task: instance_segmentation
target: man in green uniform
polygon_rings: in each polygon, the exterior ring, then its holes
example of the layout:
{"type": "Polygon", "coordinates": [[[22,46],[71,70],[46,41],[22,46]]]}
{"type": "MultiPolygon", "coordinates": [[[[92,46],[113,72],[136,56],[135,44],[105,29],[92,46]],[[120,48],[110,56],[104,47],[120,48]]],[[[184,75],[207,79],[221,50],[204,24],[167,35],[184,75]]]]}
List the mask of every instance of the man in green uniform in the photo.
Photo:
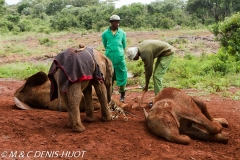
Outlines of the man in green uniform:
{"type": "Polygon", "coordinates": [[[127,71],[125,59],[124,54],[124,50],[126,47],[126,34],[123,30],[119,28],[120,17],[117,15],[112,15],[110,18],[109,22],[111,23],[111,26],[103,32],[102,37],[102,42],[106,50],[105,55],[111,60],[113,64],[114,70],[113,83],[116,79],[117,86],[120,86],[119,91],[121,94],[120,101],[124,102],[125,93],[125,89],[127,81],[127,71]]]}
{"type": "Polygon", "coordinates": [[[148,91],[148,87],[150,79],[153,73],[154,91],[157,96],[158,92],[162,90],[162,78],[163,76],[166,72],[173,58],[174,54],[174,48],[169,44],[165,42],[157,40],[146,40],[142,42],[136,47],[131,47],[126,51],[127,57],[131,60],[138,60],[140,56],[143,62],[144,62],[145,74],[145,86],[143,90],[146,92],[148,91]],[[154,59],[157,58],[155,65],[154,71],[153,71],[153,67],[154,59]]]}

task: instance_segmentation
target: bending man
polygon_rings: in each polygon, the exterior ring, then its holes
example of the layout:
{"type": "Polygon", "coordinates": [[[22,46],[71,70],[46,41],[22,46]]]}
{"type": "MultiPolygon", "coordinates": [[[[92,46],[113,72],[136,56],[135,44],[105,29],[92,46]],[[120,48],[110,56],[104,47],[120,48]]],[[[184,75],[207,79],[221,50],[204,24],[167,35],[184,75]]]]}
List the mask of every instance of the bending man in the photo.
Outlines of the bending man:
{"type": "Polygon", "coordinates": [[[150,79],[153,73],[154,91],[157,96],[158,92],[162,90],[162,78],[163,76],[166,72],[173,58],[174,54],[174,48],[169,44],[165,42],[157,40],[146,40],[142,42],[136,47],[131,47],[126,51],[127,57],[131,60],[138,60],[140,56],[143,62],[144,62],[145,74],[145,86],[143,90],[146,92],[148,91],[148,87],[150,79]],[[157,58],[155,65],[154,71],[153,71],[154,59],[157,58]]]}

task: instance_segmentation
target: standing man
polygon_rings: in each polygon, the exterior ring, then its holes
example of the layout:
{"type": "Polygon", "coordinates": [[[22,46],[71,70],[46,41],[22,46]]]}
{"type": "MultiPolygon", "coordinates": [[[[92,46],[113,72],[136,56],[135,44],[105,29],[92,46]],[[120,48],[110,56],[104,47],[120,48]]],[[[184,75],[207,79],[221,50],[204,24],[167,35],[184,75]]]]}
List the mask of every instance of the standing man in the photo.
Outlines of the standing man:
{"type": "Polygon", "coordinates": [[[126,47],[126,34],[123,30],[119,28],[119,24],[121,20],[119,16],[117,15],[112,15],[110,18],[109,22],[111,23],[111,26],[103,32],[102,37],[102,42],[106,50],[105,55],[112,61],[114,69],[113,82],[116,80],[117,86],[119,86],[119,92],[121,93],[120,102],[124,102],[126,84],[127,82],[127,71],[125,59],[124,54],[124,50],[126,47]]]}
{"type": "Polygon", "coordinates": [[[126,51],[127,57],[131,60],[138,60],[140,56],[143,62],[144,62],[145,74],[145,86],[143,90],[147,93],[148,89],[149,82],[153,72],[153,74],[154,90],[156,96],[160,90],[161,91],[163,87],[162,86],[162,78],[163,76],[166,72],[173,58],[174,54],[174,48],[169,44],[165,42],[157,40],[146,40],[142,42],[136,47],[131,47],[126,51]],[[154,59],[157,58],[155,65],[154,71],[153,71],[154,59]]]}

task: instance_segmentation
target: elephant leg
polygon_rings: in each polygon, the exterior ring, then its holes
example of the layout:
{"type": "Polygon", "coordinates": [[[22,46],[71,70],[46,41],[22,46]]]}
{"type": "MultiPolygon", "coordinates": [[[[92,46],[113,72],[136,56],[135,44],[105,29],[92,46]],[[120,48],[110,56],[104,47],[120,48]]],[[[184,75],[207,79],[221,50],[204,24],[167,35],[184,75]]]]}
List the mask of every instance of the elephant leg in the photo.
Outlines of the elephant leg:
{"type": "Polygon", "coordinates": [[[107,93],[107,97],[108,103],[110,103],[113,89],[112,90],[112,86],[113,88],[112,83],[105,84],[106,86],[107,93]]]}
{"type": "Polygon", "coordinates": [[[213,134],[209,134],[209,133],[201,129],[196,126],[192,125],[194,126],[190,126],[192,127],[182,129],[184,134],[186,134],[195,139],[206,141],[213,141],[217,142],[226,143],[228,142],[229,138],[228,134],[225,132],[221,132],[214,135],[213,134]]]}
{"type": "Polygon", "coordinates": [[[97,95],[100,103],[101,107],[102,120],[105,121],[110,121],[111,119],[110,114],[110,110],[109,112],[108,106],[107,93],[106,88],[104,84],[105,83],[99,83],[98,81],[94,81],[93,84],[97,95]]]}
{"type": "Polygon", "coordinates": [[[200,110],[201,110],[202,114],[203,114],[211,121],[216,121],[220,123],[223,127],[228,127],[228,123],[226,119],[222,118],[214,118],[212,117],[207,109],[207,107],[205,103],[201,100],[195,97],[192,97],[192,98],[200,110]]]}
{"type": "Polygon", "coordinates": [[[86,117],[84,120],[84,121],[89,122],[94,122],[96,120],[94,116],[94,108],[92,100],[92,85],[88,85],[86,89],[83,92],[85,99],[85,105],[86,103],[85,107],[86,117]]]}
{"type": "Polygon", "coordinates": [[[73,124],[73,122],[71,112],[68,101],[67,95],[65,92],[63,95],[62,93],[62,98],[64,102],[68,113],[69,121],[68,125],[66,125],[70,128],[72,128],[73,124]]]}
{"type": "Polygon", "coordinates": [[[81,121],[80,115],[80,111],[79,107],[82,97],[82,91],[81,82],[76,82],[74,83],[73,83],[69,86],[67,94],[68,104],[70,112],[70,116],[72,119],[72,127],[73,131],[79,132],[83,132],[85,129],[85,128],[81,121]]]}
{"type": "Polygon", "coordinates": [[[207,108],[206,104],[201,100],[199,98],[193,97],[192,98],[193,100],[200,110],[201,110],[202,114],[203,114],[211,121],[215,120],[213,118],[208,111],[207,108]]]}
{"type": "Polygon", "coordinates": [[[214,121],[216,121],[220,123],[223,127],[228,127],[228,121],[224,118],[214,118],[214,121]]]}
{"type": "Polygon", "coordinates": [[[204,114],[197,112],[192,112],[191,116],[192,115],[193,116],[186,118],[193,122],[203,127],[211,134],[215,134],[220,133],[222,129],[222,125],[218,122],[216,121],[212,121],[207,118],[204,114]]]}

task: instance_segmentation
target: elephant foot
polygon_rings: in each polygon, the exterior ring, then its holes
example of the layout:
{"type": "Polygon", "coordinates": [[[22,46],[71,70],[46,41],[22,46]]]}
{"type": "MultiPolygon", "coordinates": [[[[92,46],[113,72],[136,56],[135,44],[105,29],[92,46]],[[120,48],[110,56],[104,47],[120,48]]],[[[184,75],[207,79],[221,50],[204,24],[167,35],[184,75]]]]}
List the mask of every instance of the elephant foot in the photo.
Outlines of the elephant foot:
{"type": "Polygon", "coordinates": [[[73,125],[70,121],[67,125],[68,128],[72,128],[73,125]]]}
{"type": "Polygon", "coordinates": [[[85,117],[84,121],[87,122],[95,122],[96,120],[96,118],[94,117],[85,117]]]}
{"type": "Polygon", "coordinates": [[[214,118],[214,121],[218,121],[223,127],[228,127],[228,121],[224,118],[214,118]]]}
{"type": "Polygon", "coordinates": [[[85,131],[85,127],[83,125],[81,126],[73,126],[72,129],[74,132],[79,132],[80,133],[84,131],[85,131]]]}
{"type": "Polygon", "coordinates": [[[214,137],[215,141],[220,142],[226,144],[228,143],[229,137],[228,133],[224,132],[222,132],[220,133],[215,135],[214,137]]]}
{"type": "Polygon", "coordinates": [[[105,122],[112,120],[111,119],[111,117],[109,116],[104,116],[100,119],[105,122]]]}
{"type": "Polygon", "coordinates": [[[209,129],[209,133],[212,134],[216,134],[220,133],[222,129],[222,125],[217,121],[212,121],[214,125],[213,127],[212,125],[211,132],[209,129]]]}

